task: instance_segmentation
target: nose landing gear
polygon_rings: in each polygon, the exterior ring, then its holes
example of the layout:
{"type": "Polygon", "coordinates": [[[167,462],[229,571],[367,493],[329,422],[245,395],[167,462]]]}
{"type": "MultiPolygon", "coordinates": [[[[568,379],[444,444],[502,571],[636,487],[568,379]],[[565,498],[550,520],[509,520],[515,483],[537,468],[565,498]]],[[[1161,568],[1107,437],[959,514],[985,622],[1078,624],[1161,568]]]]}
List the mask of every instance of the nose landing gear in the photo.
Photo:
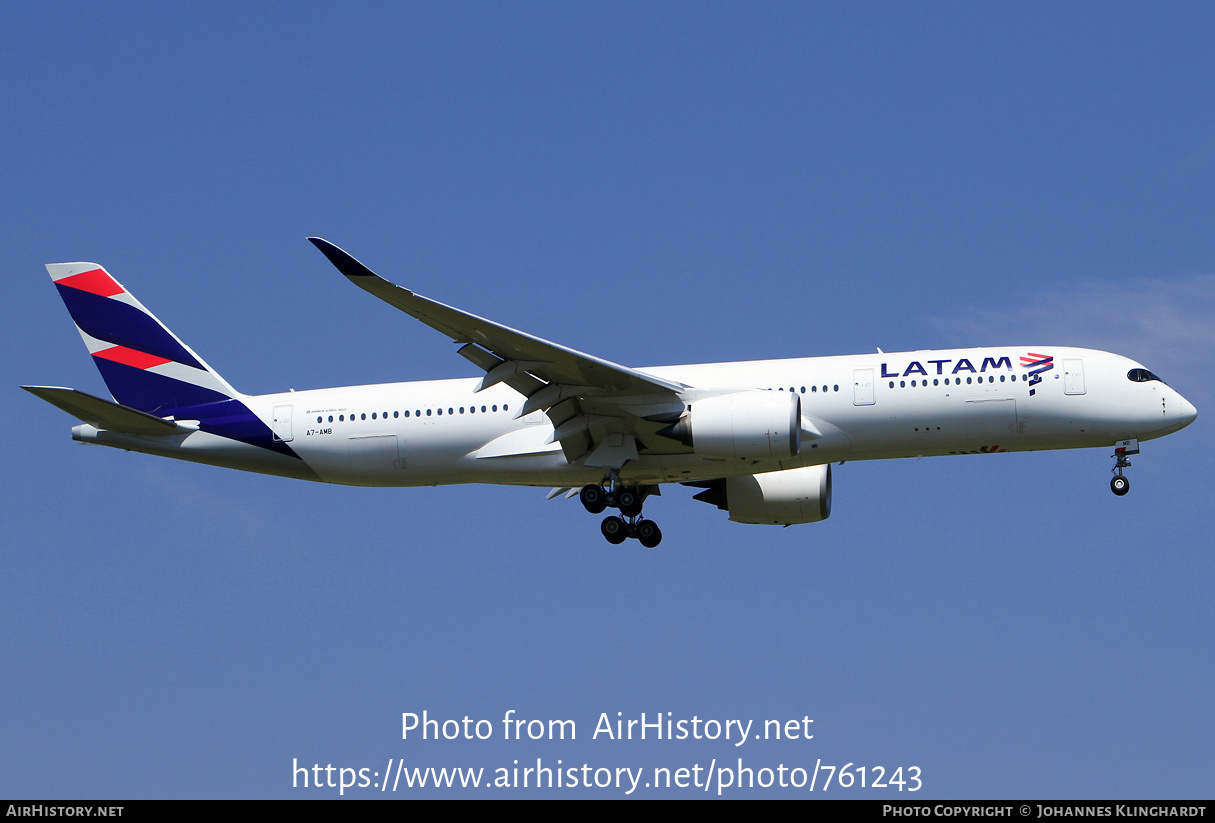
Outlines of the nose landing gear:
{"type": "Polygon", "coordinates": [[[1131,466],[1128,456],[1139,453],[1137,439],[1118,441],[1115,445],[1115,453],[1111,456],[1117,459],[1113,470],[1115,474],[1110,483],[1111,489],[1115,495],[1122,496],[1129,492],[1129,479],[1123,475],[1123,469],[1131,466]]]}
{"type": "Polygon", "coordinates": [[[644,488],[622,486],[614,471],[604,479],[608,485],[605,490],[604,483],[586,485],[580,490],[579,497],[587,511],[593,514],[599,514],[609,507],[617,508],[623,517],[612,515],[602,520],[601,531],[608,543],[619,545],[629,538],[636,538],[645,548],[656,548],[662,540],[661,531],[653,521],[641,519],[642,504],[646,495],[644,488]]]}

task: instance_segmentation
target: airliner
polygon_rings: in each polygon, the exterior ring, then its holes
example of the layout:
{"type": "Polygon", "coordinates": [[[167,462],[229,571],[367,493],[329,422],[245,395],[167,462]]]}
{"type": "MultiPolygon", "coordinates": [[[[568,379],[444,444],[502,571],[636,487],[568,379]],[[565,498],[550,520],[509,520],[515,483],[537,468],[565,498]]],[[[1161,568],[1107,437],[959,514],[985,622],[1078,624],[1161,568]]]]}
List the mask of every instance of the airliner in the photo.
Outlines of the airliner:
{"type": "Polygon", "coordinates": [[[114,401],[67,387],[21,386],[82,422],[71,430],[74,440],[234,469],[342,485],[403,486],[478,483],[549,487],[548,497],[577,497],[592,515],[615,509],[601,524],[602,535],[614,545],[633,537],[649,549],[660,544],[661,530],[642,514],[643,504],[666,483],[698,488],[694,499],[718,506],[736,523],[788,525],[821,521],[831,514],[831,464],[844,461],[1112,446],[1114,494],[1128,493],[1127,468],[1140,443],[1181,430],[1197,418],[1194,406],[1143,365],[1115,353],[1058,346],[997,347],[630,368],[538,338],[419,295],[380,277],[342,249],[320,238],[308,238],[349,281],[460,344],[458,353],[484,373],[479,377],[246,395],[236,390],[99,265],[92,263],[51,263],[46,267],[114,401]]]}

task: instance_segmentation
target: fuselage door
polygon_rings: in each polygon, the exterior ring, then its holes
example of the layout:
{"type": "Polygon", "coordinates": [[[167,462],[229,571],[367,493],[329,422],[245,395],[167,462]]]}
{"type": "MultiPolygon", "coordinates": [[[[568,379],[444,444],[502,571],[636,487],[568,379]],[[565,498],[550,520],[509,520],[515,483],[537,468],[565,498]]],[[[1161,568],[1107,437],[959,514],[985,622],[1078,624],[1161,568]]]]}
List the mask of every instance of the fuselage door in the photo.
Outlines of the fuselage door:
{"type": "Polygon", "coordinates": [[[854,405],[871,405],[875,404],[874,385],[874,369],[854,369],[854,405]]]}
{"type": "Polygon", "coordinates": [[[394,434],[369,434],[352,436],[348,440],[348,447],[352,482],[358,485],[381,486],[399,485],[404,474],[406,463],[398,446],[398,437],[394,434]]]}
{"type": "Polygon", "coordinates": [[[1062,363],[1064,375],[1064,390],[1066,395],[1081,395],[1086,394],[1082,359],[1063,359],[1062,363]]]}
{"type": "Polygon", "coordinates": [[[284,405],[282,406],[275,406],[273,412],[272,431],[274,441],[288,442],[293,439],[292,428],[292,405],[284,405]]]}

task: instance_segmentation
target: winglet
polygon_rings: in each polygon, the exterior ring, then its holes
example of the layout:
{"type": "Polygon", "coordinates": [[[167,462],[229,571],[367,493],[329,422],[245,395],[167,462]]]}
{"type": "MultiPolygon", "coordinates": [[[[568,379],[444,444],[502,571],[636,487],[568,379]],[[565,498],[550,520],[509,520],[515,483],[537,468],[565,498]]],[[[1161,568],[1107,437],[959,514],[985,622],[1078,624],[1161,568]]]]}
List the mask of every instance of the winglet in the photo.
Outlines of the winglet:
{"type": "Polygon", "coordinates": [[[368,277],[379,278],[375,273],[351,255],[335,245],[319,237],[309,237],[308,240],[316,246],[337,269],[345,276],[349,278],[368,277]]]}

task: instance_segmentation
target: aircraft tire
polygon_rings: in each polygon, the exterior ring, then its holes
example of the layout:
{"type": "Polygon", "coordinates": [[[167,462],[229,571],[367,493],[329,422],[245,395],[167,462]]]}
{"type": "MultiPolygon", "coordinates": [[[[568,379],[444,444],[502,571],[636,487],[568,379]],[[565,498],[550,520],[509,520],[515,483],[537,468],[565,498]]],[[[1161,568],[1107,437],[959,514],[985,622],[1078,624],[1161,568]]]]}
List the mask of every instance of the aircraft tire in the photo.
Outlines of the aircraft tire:
{"type": "Polygon", "coordinates": [[[581,489],[579,495],[581,501],[585,509],[592,514],[598,514],[605,510],[607,504],[606,495],[602,487],[596,484],[588,484],[581,489]]]}
{"type": "Polygon", "coordinates": [[[625,488],[620,490],[617,494],[617,505],[623,516],[628,517],[634,517],[640,514],[643,501],[640,495],[634,490],[625,488]]]}
{"type": "Polygon", "coordinates": [[[616,516],[609,516],[603,520],[601,527],[601,531],[606,540],[613,545],[618,545],[624,542],[627,537],[627,529],[623,520],[616,516]]]}
{"type": "Polygon", "coordinates": [[[662,537],[661,531],[653,521],[643,520],[636,524],[638,540],[645,548],[652,549],[657,547],[661,541],[662,537]]]}
{"type": "Polygon", "coordinates": [[[1111,479],[1111,489],[1115,495],[1122,496],[1129,492],[1129,481],[1125,476],[1119,475],[1111,479]]]}

